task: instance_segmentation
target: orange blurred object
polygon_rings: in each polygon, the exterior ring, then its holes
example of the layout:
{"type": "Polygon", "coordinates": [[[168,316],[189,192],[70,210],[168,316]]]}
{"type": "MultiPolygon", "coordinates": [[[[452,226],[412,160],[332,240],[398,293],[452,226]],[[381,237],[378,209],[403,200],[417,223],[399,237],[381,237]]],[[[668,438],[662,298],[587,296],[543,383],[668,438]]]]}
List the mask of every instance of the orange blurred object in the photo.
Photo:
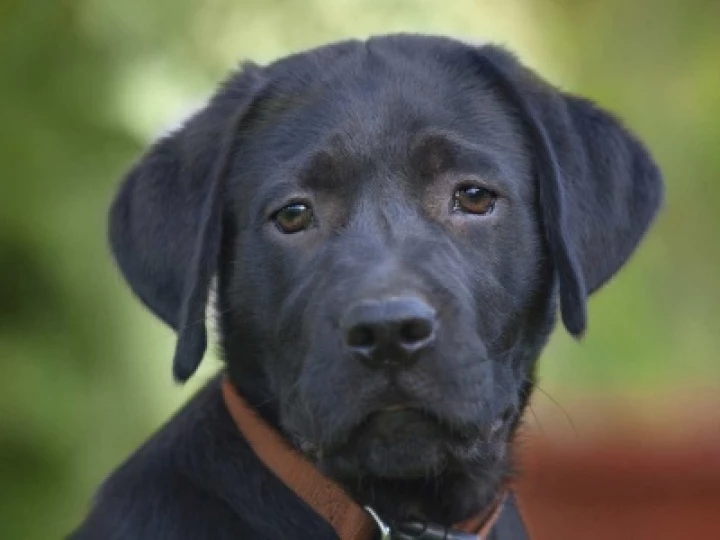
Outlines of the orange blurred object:
{"type": "Polygon", "coordinates": [[[520,452],[521,476],[517,489],[522,514],[533,540],[659,540],[720,539],[720,432],[716,429],[708,439],[678,441],[644,440],[637,434],[617,433],[590,440],[567,440],[551,441],[546,438],[526,442],[520,452]]]}

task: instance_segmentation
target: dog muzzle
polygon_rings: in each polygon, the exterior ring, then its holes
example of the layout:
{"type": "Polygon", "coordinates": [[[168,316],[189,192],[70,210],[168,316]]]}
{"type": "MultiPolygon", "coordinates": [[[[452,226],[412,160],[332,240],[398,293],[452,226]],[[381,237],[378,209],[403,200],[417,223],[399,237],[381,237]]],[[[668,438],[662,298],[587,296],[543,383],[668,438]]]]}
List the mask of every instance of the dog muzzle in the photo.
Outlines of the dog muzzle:
{"type": "Polygon", "coordinates": [[[450,528],[438,524],[417,522],[386,522],[370,507],[362,508],[336,483],[323,475],[255,412],[234,389],[226,376],[221,383],[222,394],[227,409],[235,424],[260,460],[290,489],[331,525],[341,540],[371,540],[376,537],[379,529],[381,540],[486,540],[487,536],[499,517],[506,498],[507,490],[503,490],[490,507],[470,518],[450,528]]]}

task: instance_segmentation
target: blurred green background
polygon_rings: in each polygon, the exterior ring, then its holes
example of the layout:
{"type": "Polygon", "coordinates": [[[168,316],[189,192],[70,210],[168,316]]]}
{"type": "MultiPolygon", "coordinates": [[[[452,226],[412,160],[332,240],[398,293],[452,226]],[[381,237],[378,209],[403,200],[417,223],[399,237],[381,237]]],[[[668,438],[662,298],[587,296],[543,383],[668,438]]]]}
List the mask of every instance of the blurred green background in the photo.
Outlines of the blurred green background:
{"type": "Polygon", "coordinates": [[[97,484],[203,382],[220,365],[212,357],[184,389],[173,385],[169,369],[174,336],[135,301],[113,266],[105,241],[105,212],[119,178],[147,143],[202,102],[220,79],[243,58],[265,61],[335,39],[404,30],[446,34],[474,41],[492,40],[507,45],[554,83],[593,98],[620,115],[649,145],[666,173],[667,199],[663,214],[630,265],[591,302],[589,333],[579,346],[558,330],[541,363],[541,388],[529,424],[546,432],[573,423],[576,438],[598,426],[639,424],[670,435],[720,425],[720,363],[717,357],[720,326],[720,61],[720,2],[712,0],[484,0],[318,0],[299,2],[276,0],[66,0],[0,0],[0,484],[0,539],[58,539],[79,521],[97,484]]]}

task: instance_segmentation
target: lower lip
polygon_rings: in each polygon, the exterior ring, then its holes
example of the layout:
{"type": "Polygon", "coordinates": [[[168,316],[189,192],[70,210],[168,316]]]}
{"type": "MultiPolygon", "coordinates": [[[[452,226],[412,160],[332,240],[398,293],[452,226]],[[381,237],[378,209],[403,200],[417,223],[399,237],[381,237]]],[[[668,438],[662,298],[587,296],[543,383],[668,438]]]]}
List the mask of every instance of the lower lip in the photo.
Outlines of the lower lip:
{"type": "Polygon", "coordinates": [[[380,409],[379,412],[395,412],[409,410],[408,407],[400,405],[395,405],[397,406],[391,406],[380,409]]]}

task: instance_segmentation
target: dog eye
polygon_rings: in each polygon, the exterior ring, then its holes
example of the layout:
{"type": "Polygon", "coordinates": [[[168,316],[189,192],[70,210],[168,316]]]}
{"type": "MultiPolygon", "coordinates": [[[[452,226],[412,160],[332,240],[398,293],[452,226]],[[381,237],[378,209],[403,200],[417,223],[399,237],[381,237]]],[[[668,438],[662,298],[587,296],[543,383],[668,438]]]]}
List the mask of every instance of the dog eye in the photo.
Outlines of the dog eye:
{"type": "Polygon", "coordinates": [[[486,215],[492,213],[498,195],[487,189],[476,185],[468,185],[459,188],[454,194],[453,211],[458,211],[480,215],[486,215]]]}
{"type": "Polygon", "coordinates": [[[273,215],[273,220],[282,233],[289,234],[296,233],[306,229],[312,224],[314,216],[313,212],[310,206],[304,203],[299,202],[290,204],[282,208],[273,215]]]}

